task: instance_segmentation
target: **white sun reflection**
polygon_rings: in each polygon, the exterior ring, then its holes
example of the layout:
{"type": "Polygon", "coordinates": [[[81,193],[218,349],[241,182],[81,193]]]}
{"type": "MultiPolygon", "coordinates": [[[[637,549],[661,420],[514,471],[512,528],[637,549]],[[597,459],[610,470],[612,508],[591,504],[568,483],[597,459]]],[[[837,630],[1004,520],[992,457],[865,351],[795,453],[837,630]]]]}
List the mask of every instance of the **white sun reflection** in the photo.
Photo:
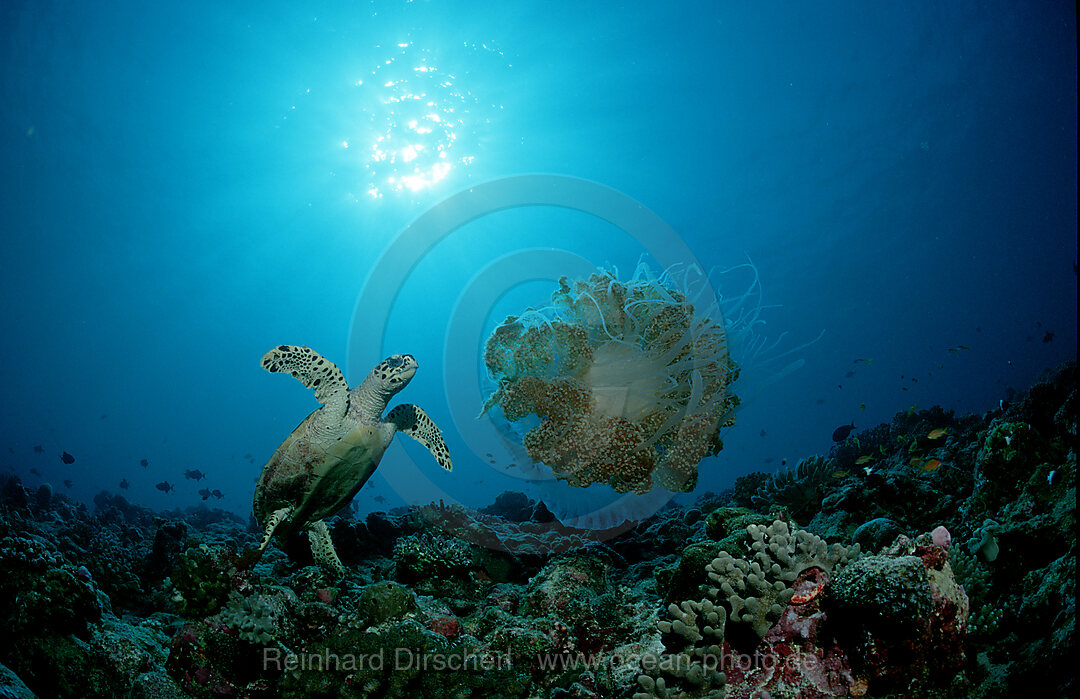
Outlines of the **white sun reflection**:
{"type": "Polygon", "coordinates": [[[490,116],[478,114],[485,109],[500,110],[502,105],[484,105],[467,89],[460,85],[458,76],[438,66],[432,53],[409,42],[402,42],[385,48],[387,55],[354,84],[361,94],[359,105],[363,118],[363,129],[340,140],[341,147],[355,151],[362,156],[366,179],[364,190],[370,197],[379,198],[390,192],[415,192],[428,188],[445,179],[456,169],[464,168],[475,162],[475,153],[466,152],[475,147],[476,125],[490,122],[490,116]]]}

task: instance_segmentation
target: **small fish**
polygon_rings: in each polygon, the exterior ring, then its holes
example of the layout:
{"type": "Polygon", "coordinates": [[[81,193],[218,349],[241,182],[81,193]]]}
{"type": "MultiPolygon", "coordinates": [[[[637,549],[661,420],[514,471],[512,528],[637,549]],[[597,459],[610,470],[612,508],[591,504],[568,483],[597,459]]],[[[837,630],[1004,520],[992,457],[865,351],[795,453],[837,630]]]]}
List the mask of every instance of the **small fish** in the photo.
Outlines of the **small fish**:
{"type": "Polygon", "coordinates": [[[918,448],[918,441],[914,439],[913,439],[910,444],[908,450],[909,453],[914,453],[918,448]]]}
{"type": "Polygon", "coordinates": [[[927,435],[927,439],[931,440],[935,440],[939,439],[944,436],[948,433],[948,428],[939,428],[933,430],[927,435]]]}
{"type": "Polygon", "coordinates": [[[881,455],[886,456],[887,456],[887,452],[883,445],[882,445],[878,447],[881,454],[881,455]]]}
{"type": "Polygon", "coordinates": [[[948,351],[952,352],[955,354],[959,355],[961,351],[966,351],[970,350],[970,347],[961,344],[954,347],[948,348],[948,351]]]}
{"type": "Polygon", "coordinates": [[[926,461],[922,463],[921,469],[925,472],[932,472],[938,469],[943,463],[938,459],[931,459],[926,461]]]}
{"type": "Polygon", "coordinates": [[[192,479],[198,482],[205,478],[205,474],[203,474],[200,470],[194,469],[196,470],[187,469],[184,473],[186,479],[192,479]]]}
{"type": "Polygon", "coordinates": [[[855,465],[862,465],[872,461],[874,457],[871,455],[864,455],[855,460],[855,465]]]}
{"type": "Polygon", "coordinates": [[[849,370],[849,371],[845,373],[845,378],[851,378],[855,376],[855,372],[851,370],[849,370]]]}
{"type": "Polygon", "coordinates": [[[149,459],[144,458],[140,460],[140,466],[145,467],[143,468],[148,467],[149,463],[149,459]]]}
{"type": "Polygon", "coordinates": [[[43,453],[44,449],[42,445],[35,445],[33,448],[34,453],[39,453],[37,454],[43,453]]]}
{"type": "Polygon", "coordinates": [[[208,489],[205,488],[198,491],[198,493],[204,501],[208,499],[213,493],[208,489]]]}
{"type": "Polygon", "coordinates": [[[834,478],[843,478],[848,476],[850,472],[843,470],[837,470],[830,475],[834,478]]]}
{"type": "Polygon", "coordinates": [[[381,495],[378,495],[373,498],[374,501],[381,503],[386,501],[385,497],[381,495]]]}
{"type": "Polygon", "coordinates": [[[909,465],[914,468],[919,468],[923,462],[923,458],[918,456],[914,456],[909,461],[909,465]]]}
{"type": "Polygon", "coordinates": [[[866,364],[868,365],[872,365],[872,360],[868,358],[858,358],[853,361],[857,364],[861,362],[866,364]]]}
{"type": "Polygon", "coordinates": [[[759,435],[759,436],[763,438],[766,437],[766,431],[765,429],[761,429],[759,435]]]}
{"type": "Polygon", "coordinates": [[[41,476],[40,472],[35,468],[30,468],[30,473],[39,477],[41,476]]]}
{"type": "Polygon", "coordinates": [[[211,492],[214,497],[218,499],[222,499],[224,497],[223,493],[219,490],[215,489],[211,491],[211,492]]]}
{"type": "Polygon", "coordinates": [[[68,452],[64,451],[60,457],[63,463],[69,465],[75,462],[75,457],[68,452]]]}
{"type": "Polygon", "coordinates": [[[167,482],[168,481],[164,481],[159,483],[154,486],[159,490],[165,493],[175,490],[175,487],[167,482]]]}
{"type": "Polygon", "coordinates": [[[781,461],[781,466],[786,466],[787,460],[788,459],[784,458],[781,461]]]}
{"type": "Polygon", "coordinates": [[[122,479],[120,483],[119,482],[119,487],[122,489],[128,489],[130,485],[127,479],[122,479]]]}
{"type": "Polygon", "coordinates": [[[1042,339],[1042,343],[1049,343],[1053,341],[1054,337],[1054,333],[1047,331],[1042,339]]]}
{"type": "Polygon", "coordinates": [[[773,457],[768,457],[764,459],[764,463],[769,464],[767,463],[771,463],[774,461],[773,457]]]}
{"type": "Polygon", "coordinates": [[[861,411],[865,411],[866,409],[866,405],[865,403],[861,403],[859,407],[860,412],[861,411]]]}
{"type": "Polygon", "coordinates": [[[65,487],[69,488],[73,487],[73,483],[71,479],[66,479],[62,481],[64,482],[62,483],[66,486],[65,487]]]}
{"type": "Polygon", "coordinates": [[[832,434],[832,440],[835,442],[840,442],[846,439],[856,427],[853,421],[850,425],[842,425],[836,428],[832,434]]]}
{"type": "Polygon", "coordinates": [[[825,399],[821,398],[819,398],[815,401],[817,405],[822,405],[826,403],[825,399]]]}

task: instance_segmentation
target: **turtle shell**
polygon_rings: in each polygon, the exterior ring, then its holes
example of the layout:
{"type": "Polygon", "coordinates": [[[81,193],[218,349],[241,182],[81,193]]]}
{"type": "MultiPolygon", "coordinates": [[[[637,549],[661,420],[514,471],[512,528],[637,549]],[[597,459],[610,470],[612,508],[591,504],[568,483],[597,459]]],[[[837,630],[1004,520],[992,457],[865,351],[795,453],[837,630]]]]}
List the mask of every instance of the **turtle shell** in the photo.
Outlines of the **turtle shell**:
{"type": "Polygon", "coordinates": [[[309,415],[281,444],[264,467],[255,489],[253,509],[256,518],[262,526],[272,512],[285,507],[295,508],[288,522],[282,523],[277,532],[285,536],[309,523],[332,515],[346,505],[374,472],[390,442],[383,425],[345,424],[339,429],[328,429],[319,422],[320,408],[309,415]]]}

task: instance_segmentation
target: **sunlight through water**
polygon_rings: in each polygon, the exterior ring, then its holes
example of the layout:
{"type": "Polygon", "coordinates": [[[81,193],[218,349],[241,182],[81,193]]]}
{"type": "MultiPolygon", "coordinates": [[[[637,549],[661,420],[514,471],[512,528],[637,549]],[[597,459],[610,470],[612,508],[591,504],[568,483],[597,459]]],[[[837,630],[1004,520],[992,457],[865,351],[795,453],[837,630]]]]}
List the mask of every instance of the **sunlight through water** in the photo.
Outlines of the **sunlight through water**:
{"type": "MultiPolygon", "coordinates": [[[[364,169],[362,193],[376,199],[393,192],[418,192],[446,179],[453,171],[463,169],[474,162],[478,128],[491,122],[490,111],[502,110],[502,105],[484,104],[468,89],[462,86],[459,74],[437,64],[435,54],[408,41],[387,46],[385,57],[354,83],[361,92],[359,106],[362,125],[360,135],[340,140],[341,147],[355,152],[364,169]]],[[[465,44],[466,52],[472,54],[478,49],[490,51],[489,47],[465,44]]]]}

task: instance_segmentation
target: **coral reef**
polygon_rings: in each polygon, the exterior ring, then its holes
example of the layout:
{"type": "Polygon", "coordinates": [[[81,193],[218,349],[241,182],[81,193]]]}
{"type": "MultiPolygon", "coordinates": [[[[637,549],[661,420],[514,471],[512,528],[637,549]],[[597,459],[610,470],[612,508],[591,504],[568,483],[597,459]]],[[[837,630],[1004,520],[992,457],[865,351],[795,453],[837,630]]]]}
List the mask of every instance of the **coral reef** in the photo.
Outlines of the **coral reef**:
{"type": "Polygon", "coordinates": [[[902,413],[891,422],[857,434],[789,475],[746,477],[731,492],[704,495],[691,505],[668,505],[648,519],[602,532],[573,529],[553,520],[542,504],[511,492],[480,512],[437,503],[352,519],[346,513],[329,522],[347,574],[336,581],[312,563],[306,544],[271,549],[255,567],[243,567],[241,551],[254,546],[260,533],[232,516],[202,507],[155,513],[103,492],[90,509],[53,490],[46,499],[16,476],[0,476],[0,615],[8,631],[0,641],[0,695],[18,697],[376,697],[727,698],[859,696],[952,698],[1075,693],[1075,579],[1076,369],[1069,364],[1000,411],[959,419],[940,409],[902,413]],[[802,481],[821,497],[817,507],[807,507],[802,481]],[[932,471],[911,465],[930,458],[942,461],[932,471]],[[872,450],[871,470],[854,468],[872,450]],[[928,433],[946,427],[947,437],[928,439],[928,433]]]}

